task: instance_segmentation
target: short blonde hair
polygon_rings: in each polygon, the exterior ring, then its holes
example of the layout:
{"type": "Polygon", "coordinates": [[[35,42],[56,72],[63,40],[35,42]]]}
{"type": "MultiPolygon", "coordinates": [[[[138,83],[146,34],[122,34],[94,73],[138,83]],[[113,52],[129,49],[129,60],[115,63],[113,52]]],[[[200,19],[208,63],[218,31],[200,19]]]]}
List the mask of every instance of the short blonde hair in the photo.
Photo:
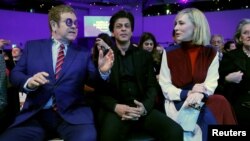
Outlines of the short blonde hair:
{"type": "Polygon", "coordinates": [[[175,21],[181,16],[186,14],[190,20],[193,24],[195,28],[194,27],[194,32],[192,40],[192,43],[197,45],[201,45],[205,46],[210,44],[210,35],[211,37],[210,28],[207,19],[203,13],[199,9],[195,8],[188,8],[184,9],[179,12],[178,13],[175,19],[175,21]]]}
{"type": "Polygon", "coordinates": [[[58,25],[61,18],[61,14],[66,13],[74,13],[75,15],[75,12],[73,8],[71,6],[67,5],[59,5],[54,7],[53,7],[49,10],[48,17],[49,21],[48,19],[50,31],[52,31],[52,28],[50,24],[50,21],[55,21],[58,25]]]}

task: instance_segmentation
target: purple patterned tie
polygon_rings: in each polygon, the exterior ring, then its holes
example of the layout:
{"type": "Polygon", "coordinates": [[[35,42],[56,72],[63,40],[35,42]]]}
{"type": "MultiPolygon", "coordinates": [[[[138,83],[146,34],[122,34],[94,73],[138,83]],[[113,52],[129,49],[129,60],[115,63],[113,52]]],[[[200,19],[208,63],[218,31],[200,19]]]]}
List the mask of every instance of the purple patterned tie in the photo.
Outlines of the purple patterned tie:
{"type": "Polygon", "coordinates": [[[55,78],[58,79],[60,74],[61,68],[62,70],[62,66],[64,59],[65,55],[64,54],[64,48],[65,48],[63,44],[61,44],[59,48],[59,52],[58,53],[56,65],[55,72],[55,78]]]}
{"type": "MultiPolygon", "coordinates": [[[[65,55],[64,54],[64,48],[65,48],[63,44],[61,44],[59,48],[59,52],[58,53],[56,65],[55,72],[55,78],[58,79],[62,68],[62,66],[64,59],[65,55]]],[[[56,99],[54,94],[52,97],[52,107],[55,111],[57,110],[56,99]]]]}

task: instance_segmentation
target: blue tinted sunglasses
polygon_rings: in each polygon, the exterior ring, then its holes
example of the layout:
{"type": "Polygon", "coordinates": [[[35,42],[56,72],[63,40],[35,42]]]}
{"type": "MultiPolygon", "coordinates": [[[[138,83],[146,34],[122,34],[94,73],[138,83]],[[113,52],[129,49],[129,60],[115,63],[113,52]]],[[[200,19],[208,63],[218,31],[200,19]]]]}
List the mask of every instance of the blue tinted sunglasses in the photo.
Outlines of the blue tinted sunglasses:
{"type": "Polygon", "coordinates": [[[72,19],[68,18],[64,21],[65,23],[68,27],[72,27],[73,25],[74,24],[77,28],[78,26],[78,21],[77,20],[73,21],[72,19]]]}

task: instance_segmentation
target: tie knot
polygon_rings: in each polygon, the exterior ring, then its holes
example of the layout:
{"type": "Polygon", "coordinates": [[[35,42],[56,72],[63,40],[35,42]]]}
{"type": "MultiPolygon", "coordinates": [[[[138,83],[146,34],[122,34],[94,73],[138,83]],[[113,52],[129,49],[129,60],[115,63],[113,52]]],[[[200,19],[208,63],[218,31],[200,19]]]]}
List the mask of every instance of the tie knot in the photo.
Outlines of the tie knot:
{"type": "Polygon", "coordinates": [[[64,50],[65,48],[64,44],[61,44],[59,48],[61,49],[59,50],[64,50]]]}

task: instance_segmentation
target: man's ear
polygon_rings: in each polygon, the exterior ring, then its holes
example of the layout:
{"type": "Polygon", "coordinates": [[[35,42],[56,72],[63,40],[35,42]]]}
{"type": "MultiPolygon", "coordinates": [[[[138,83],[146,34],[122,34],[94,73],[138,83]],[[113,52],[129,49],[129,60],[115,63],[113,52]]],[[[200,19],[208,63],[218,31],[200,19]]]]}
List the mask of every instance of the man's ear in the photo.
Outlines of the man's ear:
{"type": "Polygon", "coordinates": [[[55,21],[51,20],[50,23],[50,24],[52,31],[56,31],[57,27],[57,23],[55,21]]]}

